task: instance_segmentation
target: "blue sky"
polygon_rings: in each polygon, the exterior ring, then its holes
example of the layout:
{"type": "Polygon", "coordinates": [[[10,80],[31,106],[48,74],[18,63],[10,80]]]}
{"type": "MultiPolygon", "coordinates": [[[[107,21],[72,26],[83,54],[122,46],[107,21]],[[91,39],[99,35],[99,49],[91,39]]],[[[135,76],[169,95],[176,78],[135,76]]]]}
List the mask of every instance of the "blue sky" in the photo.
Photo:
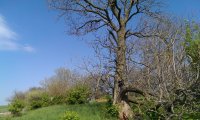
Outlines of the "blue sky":
{"type": "MultiPolygon", "coordinates": [[[[57,14],[55,11],[49,10],[46,0],[0,0],[0,105],[7,104],[6,99],[13,94],[13,90],[23,91],[33,86],[38,86],[40,83],[40,81],[47,77],[51,76],[58,67],[64,66],[71,69],[76,69],[81,63],[82,59],[88,57],[92,57],[92,50],[82,39],[82,37],[71,36],[66,33],[68,27],[61,18],[59,21],[57,18],[57,14]]],[[[200,20],[200,0],[169,0],[168,5],[165,9],[170,13],[186,18],[192,17],[197,20],[200,20]]],[[[87,39],[92,39],[92,36],[87,36],[87,39]]]]}

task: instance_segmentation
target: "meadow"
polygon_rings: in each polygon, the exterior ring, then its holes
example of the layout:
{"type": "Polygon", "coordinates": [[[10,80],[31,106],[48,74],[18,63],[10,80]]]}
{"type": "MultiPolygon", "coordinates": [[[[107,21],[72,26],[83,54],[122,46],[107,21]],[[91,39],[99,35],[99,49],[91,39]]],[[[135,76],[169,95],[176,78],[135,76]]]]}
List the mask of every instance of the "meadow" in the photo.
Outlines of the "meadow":
{"type": "Polygon", "coordinates": [[[8,111],[8,107],[6,106],[0,106],[0,113],[3,112],[7,112],[8,111]]]}
{"type": "MultiPolygon", "coordinates": [[[[62,117],[66,110],[67,111],[73,111],[77,112],[79,117],[80,117],[80,120],[116,120],[116,118],[111,118],[111,117],[106,115],[105,110],[105,104],[103,103],[93,103],[95,104],[90,104],[72,105],[58,105],[47,107],[42,108],[26,112],[21,115],[23,116],[17,117],[13,117],[9,116],[5,117],[0,117],[0,120],[58,120],[62,117]]],[[[2,107],[0,107],[0,111],[6,111],[6,107],[4,106],[2,107]]]]}

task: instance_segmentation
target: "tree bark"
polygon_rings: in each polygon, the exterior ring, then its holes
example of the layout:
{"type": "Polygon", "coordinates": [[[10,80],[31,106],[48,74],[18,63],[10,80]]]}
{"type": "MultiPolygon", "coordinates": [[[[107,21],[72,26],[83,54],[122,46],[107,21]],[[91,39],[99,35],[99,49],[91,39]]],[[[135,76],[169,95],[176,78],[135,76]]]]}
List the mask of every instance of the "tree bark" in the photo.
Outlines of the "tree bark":
{"type": "Polygon", "coordinates": [[[114,90],[114,94],[113,105],[117,105],[119,108],[119,117],[121,120],[125,120],[133,116],[133,113],[130,106],[128,101],[128,97],[127,95],[123,95],[121,94],[124,89],[125,89],[127,84],[126,71],[126,41],[125,37],[126,31],[125,25],[122,25],[121,29],[117,32],[118,40],[118,45],[116,53],[116,71],[115,75],[114,90]]]}

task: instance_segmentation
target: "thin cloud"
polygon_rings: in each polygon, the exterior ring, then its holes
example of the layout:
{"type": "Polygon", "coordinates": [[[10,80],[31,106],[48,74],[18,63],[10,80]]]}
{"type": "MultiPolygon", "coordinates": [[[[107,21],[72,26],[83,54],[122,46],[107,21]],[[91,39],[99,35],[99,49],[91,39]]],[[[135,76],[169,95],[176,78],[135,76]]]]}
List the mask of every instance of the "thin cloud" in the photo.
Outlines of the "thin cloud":
{"type": "Polygon", "coordinates": [[[35,52],[35,49],[32,47],[28,45],[22,47],[24,51],[31,52],[35,52]]]}
{"type": "Polygon", "coordinates": [[[28,52],[34,52],[35,50],[34,48],[29,45],[25,45],[18,43],[17,38],[18,40],[18,34],[16,33],[11,29],[9,27],[5,19],[1,14],[0,17],[0,51],[20,51],[20,50],[28,52]]]}

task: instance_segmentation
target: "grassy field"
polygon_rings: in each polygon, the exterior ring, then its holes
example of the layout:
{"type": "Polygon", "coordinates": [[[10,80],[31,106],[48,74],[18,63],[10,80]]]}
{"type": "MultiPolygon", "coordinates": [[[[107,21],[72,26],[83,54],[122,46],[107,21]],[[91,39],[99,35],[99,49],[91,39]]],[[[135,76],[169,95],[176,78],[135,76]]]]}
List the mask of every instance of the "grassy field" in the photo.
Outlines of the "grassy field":
{"type": "Polygon", "coordinates": [[[7,112],[8,110],[7,106],[0,106],[0,113],[3,112],[7,112]]]}
{"type": "Polygon", "coordinates": [[[24,113],[21,117],[17,117],[13,118],[12,117],[2,118],[0,116],[0,120],[59,120],[61,116],[62,116],[65,111],[74,111],[78,113],[81,120],[116,120],[113,118],[109,118],[105,113],[105,104],[100,104],[101,103],[97,104],[93,104],[77,105],[60,105],[48,107],[43,108],[31,111],[24,113]]]}
{"type": "MultiPolygon", "coordinates": [[[[3,113],[8,111],[8,107],[6,106],[0,106],[0,113],[3,113]]],[[[4,120],[3,116],[0,115],[0,120],[4,120]]]]}

